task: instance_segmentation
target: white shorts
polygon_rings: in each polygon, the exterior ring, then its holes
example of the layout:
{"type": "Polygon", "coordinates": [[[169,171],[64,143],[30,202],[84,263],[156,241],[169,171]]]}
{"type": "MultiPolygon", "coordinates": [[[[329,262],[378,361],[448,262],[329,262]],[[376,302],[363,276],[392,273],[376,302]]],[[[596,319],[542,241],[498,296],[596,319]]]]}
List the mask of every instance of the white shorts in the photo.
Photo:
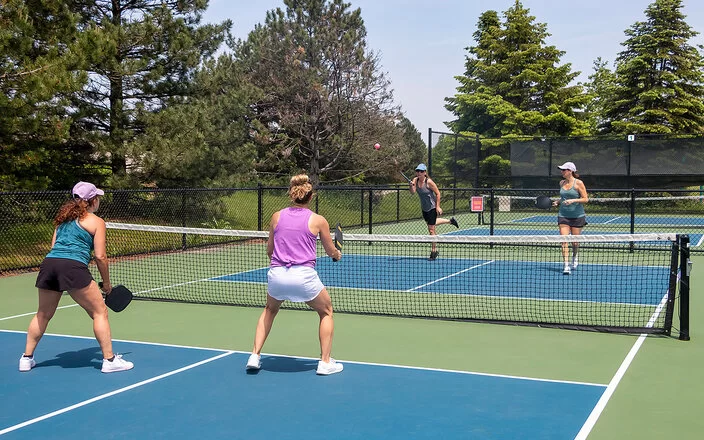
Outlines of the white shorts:
{"type": "Polygon", "coordinates": [[[286,267],[271,267],[268,272],[268,292],[270,296],[277,300],[288,300],[294,302],[306,302],[315,299],[324,288],[324,286],[319,277],[315,269],[305,266],[296,266],[286,267]]]}

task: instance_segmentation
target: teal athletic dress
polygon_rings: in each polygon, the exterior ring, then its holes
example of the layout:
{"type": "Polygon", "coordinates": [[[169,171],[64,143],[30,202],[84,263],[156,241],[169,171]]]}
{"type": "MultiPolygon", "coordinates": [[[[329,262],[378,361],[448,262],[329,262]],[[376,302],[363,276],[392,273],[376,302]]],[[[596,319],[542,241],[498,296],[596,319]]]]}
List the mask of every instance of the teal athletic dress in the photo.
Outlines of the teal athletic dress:
{"type": "Polygon", "coordinates": [[[558,225],[569,225],[570,227],[581,228],[587,225],[586,216],[583,204],[581,203],[574,203],[567,205],[561,202],[566,200],[579,199],[580,197],[579,193],[575,187],[576,178],[572,186],[568,189],[564,189],[561,185],[560,190],[561,201],[558,216],[558,225]]]}

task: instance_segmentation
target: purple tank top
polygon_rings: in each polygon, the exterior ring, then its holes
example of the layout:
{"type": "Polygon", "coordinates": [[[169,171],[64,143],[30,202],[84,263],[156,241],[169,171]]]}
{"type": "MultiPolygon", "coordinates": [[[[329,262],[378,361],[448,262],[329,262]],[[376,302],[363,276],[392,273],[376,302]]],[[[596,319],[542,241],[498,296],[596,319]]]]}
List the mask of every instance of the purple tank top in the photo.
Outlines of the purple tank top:
{"type": "Polygon", "coordinates": [[[281,210],[279,220],[274,230],[274,249],[271,261],[271,267],[301,265],[314,268],[316,263],[316,242],[317,236],[310,232],[308,224],[312,211],[306,208],[289,207],[281,210]]]}

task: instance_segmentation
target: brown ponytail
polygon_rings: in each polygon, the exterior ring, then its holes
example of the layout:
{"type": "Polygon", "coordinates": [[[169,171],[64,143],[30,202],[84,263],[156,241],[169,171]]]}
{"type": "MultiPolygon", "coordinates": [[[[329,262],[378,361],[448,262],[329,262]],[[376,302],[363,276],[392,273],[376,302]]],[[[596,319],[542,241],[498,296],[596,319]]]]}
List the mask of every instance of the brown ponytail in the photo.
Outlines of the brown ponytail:
{"type": "Polygon", "coordinates": [[[92,201],[86,201],[79,198],[74,198],[64,203],[60,208],[54,219],[54,226],[56,227],[65,222],[83,218],[88,213],[87,208],[92,201]]]}

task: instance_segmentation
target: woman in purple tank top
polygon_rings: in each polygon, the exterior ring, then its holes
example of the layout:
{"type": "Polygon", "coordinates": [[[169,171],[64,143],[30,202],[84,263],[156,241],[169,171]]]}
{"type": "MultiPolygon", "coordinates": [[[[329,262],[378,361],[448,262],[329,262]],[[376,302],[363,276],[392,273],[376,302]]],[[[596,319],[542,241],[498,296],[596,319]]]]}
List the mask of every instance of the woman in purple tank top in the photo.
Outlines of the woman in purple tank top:
{"type": "Polygon", "coordinates": [[[260,317],[256,328],[253,352],[249,358],[246,366],[247,370],[257,370],[261,368],[261,351],[277,314],[283,301],[304,302],[317,312],[320,318],[319,333],[321,356],[316,373],[320,375],[327,375],[341,372],[344,366],[330,357],[334,327],[332,302],[315,269],[316,259],[316,242],[318,235],[328,256],[338,260],[342,257],[341,252],[335,248],[330,233],[330,228],[326,218],[310,211],[309,206],[314,194],[312,186],[307,175],[301,174],[291,178],[288,194],[292,202],[291,206],[275,213],[271,218],[267,251],[271,261],[268,277],[268,290],[266,306],[260,317]]]}

